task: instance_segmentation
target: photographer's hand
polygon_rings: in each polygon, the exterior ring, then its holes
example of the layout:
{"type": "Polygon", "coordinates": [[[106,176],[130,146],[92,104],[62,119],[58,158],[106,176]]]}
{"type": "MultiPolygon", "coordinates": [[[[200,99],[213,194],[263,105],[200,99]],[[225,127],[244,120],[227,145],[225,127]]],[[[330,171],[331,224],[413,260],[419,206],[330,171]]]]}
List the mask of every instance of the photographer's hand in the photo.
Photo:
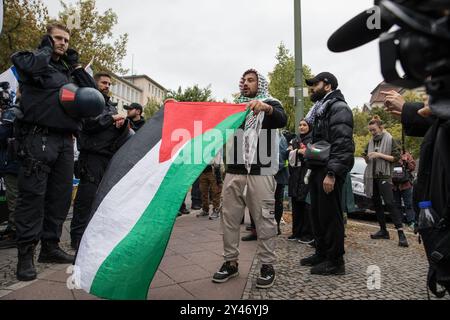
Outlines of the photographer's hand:
{"type": "Polygon", "coordinates": [[[384,102],[386,109],[389,113],[395,117],[400,118],[406,101],[405,101],[404,97],[397,92],[393,90],[389,91],[381,91],[381,94],[383,94],[386,96],[384,102]]]}
{"type": "Polygon", "coordinates": [[[418,114],[424,118],[427,118],[431,116],[432,115],[432,111],[429,105],[429,96],[425,96],[427,97],[424,100],[424,108],[420,109],[418,112],[418,114]]]}

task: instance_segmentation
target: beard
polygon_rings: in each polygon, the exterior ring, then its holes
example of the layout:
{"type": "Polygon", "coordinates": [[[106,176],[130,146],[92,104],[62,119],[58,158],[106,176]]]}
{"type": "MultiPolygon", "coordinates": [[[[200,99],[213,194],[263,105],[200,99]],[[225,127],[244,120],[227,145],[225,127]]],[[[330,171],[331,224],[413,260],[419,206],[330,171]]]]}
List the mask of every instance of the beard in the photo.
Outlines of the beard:
{"type": "Polygon", "coordinates": [[[318,91],[313,93],[310,98],[313,103],[317,102],[323,99],[327,94],[327,92],[323,88],[318,91]]]}

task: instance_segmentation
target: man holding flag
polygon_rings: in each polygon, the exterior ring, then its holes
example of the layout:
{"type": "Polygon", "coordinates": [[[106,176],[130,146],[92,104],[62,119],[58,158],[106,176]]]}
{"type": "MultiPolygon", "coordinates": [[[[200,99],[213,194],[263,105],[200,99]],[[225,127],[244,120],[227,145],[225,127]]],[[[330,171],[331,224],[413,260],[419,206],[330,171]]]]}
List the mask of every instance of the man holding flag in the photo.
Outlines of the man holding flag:
{"type": "Polygon", "coordinates": [[[260,275],[257,280],[257,288],[269,288],[273,286],[275,279],[275,272],[273,266],[276,261],[274,239],[277,235],[277,224],[275,218],[275,192],[277,184],[274,177],[278,170],[278,160],[277,129],[287,125],[287,117],[281,102],[271,97],[268,91],[268,83],[264,76],[254,69],[250,69],[243,74],[240,84],[241,95],[235,102],[240,103],[247,103],[251,111],[241,129],[248,131],[254,130],[254,124],[261,130],[252,141],[246,139],[246,133],[244,132],[245,143],[235,135],[233,143],[229,146],[226,158],[227,167],[223,190],[223,210],[222,219],[224,254],[225,262],[221,268],[213,277],[213,282],[222,283],[239,275],[238,267],[240,228],[246,206],[251,213],[256,226],[258,237],[258,258],[262,265],[260,275]],[[252,148],[257,152],[256,162],[251,156],[252,148]]]}

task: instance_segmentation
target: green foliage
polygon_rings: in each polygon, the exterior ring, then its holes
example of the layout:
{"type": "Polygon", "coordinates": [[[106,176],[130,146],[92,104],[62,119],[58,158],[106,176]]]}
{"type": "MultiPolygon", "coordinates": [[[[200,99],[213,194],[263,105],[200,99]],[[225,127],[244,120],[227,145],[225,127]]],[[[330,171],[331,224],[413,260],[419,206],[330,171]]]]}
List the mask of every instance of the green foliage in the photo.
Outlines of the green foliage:
{"type": "Polygon", "coordinates": [[[184,90],[180,86],[177,91],[170,90],[167,96],[167,99],[174,99],[181,102],[213,102],[215,101],[212,95],[211,85],[209,85],[205,88],[201,88],[197,85],[192,86],[194,87],[189,87],[184,90]]]}
{"type": "MultiPolygon", "coordinates": [[[[291,132],[295,132],[296,127],[295,120],[295,110],[294,99],[289,96],[289,89],[295,87],[295,58],[285,46],[282,42],[278,47],[278,51],[276,57],[277,63],[271,73],[269,73],[270,84],[269,89],[271,95],[281,101],[288,115],[288,122],[287,129],[291,132]]],[[[303,68],[303,78],[307,79],[312,77],[311,69],[306,64],[303,68]]],[[[305,98],[305,114],[310,110],[313,105],[309,98],[305,98]]],[[[306,83],[304,82],[302,87],[306,87],[306,83]]]]}
{"type": "Polygon", "coordinates": [[[150,98],[147,103],[144,107],[144,116],[146,119],[150,119],[151,118],[161,109],[162,105],[163,104],[153,98],[150,98]]]}
{"type": "Polygon", "coordinates": [[[81,61],[84,65],[88,64],[91,59],[95,56],[93,67],[94,72],[107,70],[115,73],[124,74],[128,71],[122,68],[122,62],[127,52],[126,48],[128,41],[128,34],[119,35],[117,39],[112,43],[108,41],[114,37],[113,28],[118,22],[117,14],[110,9],[100,14],[96,9],[96,0],[78,0],[76,7],[71,6],[61,1],[63,9],[59,14],[59,21],[70,22],[77,9],[80,14],[80,25],[73,29],[70,42],[71,46],[80,53],[81,61]]]}
{"type": "Polygon", "coordinates": [[[4,21],[3,30],[0,39],[0,73],[9,68],[12,64],[10,57],[14,53],[18,51],[31,50],[35,48],[39,45],[41,37],[45,31],[45,26],[48,19],[48,11],[42,1],[36,0],[4,0],[4,21]]]}
{"type": "MultiPolygon", "coordinates": [[[[61,1],[62,9],[57,18],[64,24],[68,24],[73,21],[74,13],[79,10],[79,25],[75,25],[71,32],[70,46],[79,51],[81,61],[85,66],[95,56],[95,61],[93,67],[94,71],[109,71],[122,74],[127,73],[121,66],[122,61],[126,54],[126,48],[128,40],[128,34],[120,35],[114,42],[110,43],[110,39],[114,36],[112,31],[117,22],[117,15],[110,9],[101,14],[96,9],[96,0],[79,0],[75,8],[61,1]]],[[[26,50],[35,50],[46,31],[46,26],[51,20],[48,15],[48,11],[43,1],[37,0],[4,0],[4,29],[0,38],[0,72],[5,70],[11,66],[10,56],[15,52],[26,50]]]]}

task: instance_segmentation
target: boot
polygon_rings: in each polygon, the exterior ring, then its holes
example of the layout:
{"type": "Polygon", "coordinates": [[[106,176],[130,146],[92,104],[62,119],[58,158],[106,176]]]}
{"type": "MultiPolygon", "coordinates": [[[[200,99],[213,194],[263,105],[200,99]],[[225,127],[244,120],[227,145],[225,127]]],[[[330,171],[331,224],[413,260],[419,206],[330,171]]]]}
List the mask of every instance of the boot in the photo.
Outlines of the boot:
{"type": "Polygon", "coordinates": [[[404,230],[400,230],[398,231],[399,239],[399,246],[401,247],[408,248],[409,246],[406,236],[403,231],[404,230]]]}
{"type": "Polygon", "coordinates": [[[327,260],[322,263],[315,266],[311,269],[311,274],[314,275],[330,276],[333,275],[345,275],[346,271],[345,266],[345,262],[343,258],[338,258],[340,259],[332,260],[327,260]]]}
{"type": "Polygon", "coordinates": [[[68,254],[62,250],[57,242],[42,241],[42,246],[40,254],[38,261],[40,263],[45,263],[66,264],[70,264],[74,263],[74,256],[68,254]]]}
{"type": "Polygon", "coordinates": [[[16,276],[19,281],[32,281],[37,278],[37,274],[34,263],[35,244],[30,244],[32,245],[19,246],[18,251],[18,258],[17,271],[16,276]]]}
{"type": "Polygon", "coordinates": [[[375,240],[382,239],[389,240],[390,238],[389,232],[385,229],[381,229],[380,231],[375,234],[371,235],[371,238],[375,240]]]}

